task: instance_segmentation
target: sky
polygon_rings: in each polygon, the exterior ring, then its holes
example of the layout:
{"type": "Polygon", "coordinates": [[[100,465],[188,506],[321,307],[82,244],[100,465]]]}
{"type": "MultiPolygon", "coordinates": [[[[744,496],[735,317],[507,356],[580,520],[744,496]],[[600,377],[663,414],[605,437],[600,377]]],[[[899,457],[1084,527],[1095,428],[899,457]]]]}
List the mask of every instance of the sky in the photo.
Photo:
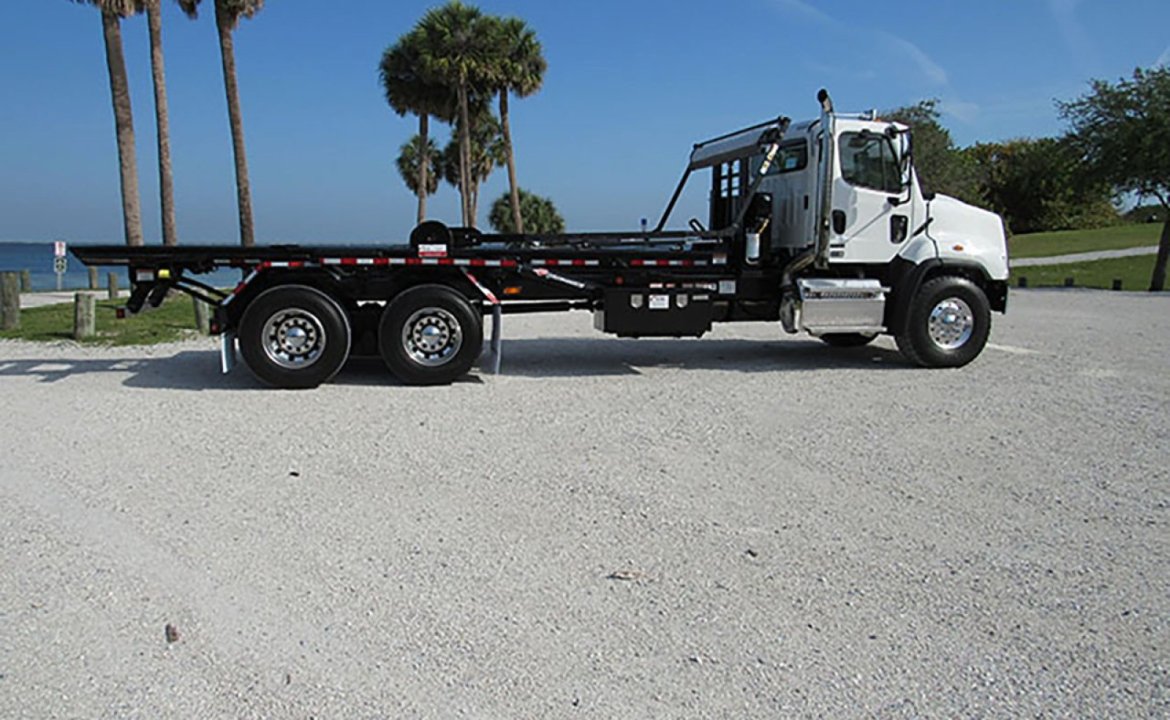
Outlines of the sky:
{"type": "MultiPolygon", "coordinates": [[[[549,65],[541,92],[510,104],[520,186],[553,199],[572,231],[634,229],[644,217],[655,223],[680,176],[693,143],[783,114],[796,120],[816,117],[816,90],[828,87],[839,111],[883,110],[936,97],[957,144],[1059,134],[1064,129],[1053,102],[1083,95],[1092,77],[1114,81],[1138,68],[1170,63],[1170,3],[1165,0],[905,0],[901,2],[785,0],[486,0],[478,6],[487,13],[520,16],[537,32],[549,65]]],[[[417,119],[394,115],[384,100],[376,72],[381,53],[436,3],[404,0],[268,0],[261,14],[240,24],[236,48],[258,241],[265,243],[390,243],[404,241],[415,222],[416,203],[393,165],[400,146],[417,131],[417,119]]],[[[117,156],[99,13],[66,0],[4,1],[0,16],[0,241],[51,240],[122,243],[117,156]]],[[[164,32],[180,242],[184,244],[238,242],[233,163],[216,34],[209,0],[199,20],[189,21],[166,2],[164,32]]],[[[149,242],[160,241],[157,160],[146,21],[140,16],[122,23],[131,82],[145,233],[149,242]]],[[[430,199],[429,216],[458,225],[458,194],[448,185],[430,199]]],[[[706,215],[705,189],[700,181],[685,195],[672,225],[706,215]]],[[[481,190],[480,226],[493,200],[507,191],[506,171],[499,169],[481,190]]],[[[443,144],[450,130],[431,124],[443,144]]]]}

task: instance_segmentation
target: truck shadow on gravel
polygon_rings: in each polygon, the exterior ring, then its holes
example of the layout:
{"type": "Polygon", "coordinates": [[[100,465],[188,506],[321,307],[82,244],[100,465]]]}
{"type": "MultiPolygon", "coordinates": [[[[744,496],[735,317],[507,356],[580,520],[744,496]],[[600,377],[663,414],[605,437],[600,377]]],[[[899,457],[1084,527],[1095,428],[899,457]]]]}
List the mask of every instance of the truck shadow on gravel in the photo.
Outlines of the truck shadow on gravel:
{"type": "MultiPolygon", "coordinates": [[[[695,370],[716,370],[752,373],[865,369],[907,369],[907,365],[897,352],[877,345],[851,349],[835,349],[812,342],[786,342],[738,340],[629,340],[574,338],[504,340],[501,376],[547,378],[636,375],[648,368],[695,370]]],[[[189,350],[167,356],[76,359],[60,358],[0,360],[0,378],[22,376],[50,383],[81,375],[104,374],[124,374],[123,386],[132,388],[201,391],[259,390],[267,387],[253,376],[241,362],[228,376],[220,372],[219,352],[209,350],[189,350]]],[[[405,387],[389,374],[379,357],[355,357],[328,383],[333,385],[405,387]]],[[[472,374],[458,383],[482,383],[490,364],[486,353],[472,374]]]]}
{"type": "Polygon", "coordinates": [[[859,348],[832,348],[818,342],[800,341],[685,339],[676,340],[563,338],[505,340],[503,346],[502,375],[540,377],[613,376],[639,374],[643,368],[663,368],[689,370],[716,370],[751,373],[864,369],[905,369],[909,367],[898,352],[876,344],[859,348]]]}

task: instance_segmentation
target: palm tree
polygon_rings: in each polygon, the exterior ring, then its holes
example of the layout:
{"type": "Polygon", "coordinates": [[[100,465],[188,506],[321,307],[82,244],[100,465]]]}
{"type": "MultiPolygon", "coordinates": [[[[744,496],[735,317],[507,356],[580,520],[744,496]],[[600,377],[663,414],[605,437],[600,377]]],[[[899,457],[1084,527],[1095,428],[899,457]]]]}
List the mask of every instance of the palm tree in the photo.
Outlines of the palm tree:
{"type": "Polygon", "coordinates": [[[425,200],[426,196],[434,194],[438,187],[438,163],[441,156],[434,142],[419,135],[415,135],[406,143],[401,146],[399,155],[396,161],[397,168],[404,182],[410,190],[418,196],[420,201],[420,224],[424,218],[425,200]]]}
{"type": "Polygon", "coordinates": [[[455,90],[458,115],[456,125],[459,137],[459,166],[463,221],[464,226],[474,226],[474,216],[468,191],[472,185],[470,176],[471,154],[469,109],[473,95],[482,94],[490,86],[493,69],[491,63],[491,24],[477,8],[464,4],[458,0],[451,0],[448,4],[428,11],[416,29],[422,33],[423,65],[424,74],[443,82],[455,90]]]}
{"type": "MultiPolygon", "coordinates": [[[[242,115],[239,97],[234,48],[233,33],[241,18],[251,18],[263,8],[264,0],[213,0],[219,41],[234,154],[241,244],[248,247],[255,245],[250,185],[247,166],[242,115]]],[[[189,17],[194,17],[202,0],[178,0],[179,5],[189,17]]]]}
{"type": "Polygon", "coordinates": [[[496,71],[494,89],[499,95],[499,112],[509,180],[510,195],[515,232],[523,234],[524,228],[510,127],[508,100],[511,92],[522,98],[533,94],[540,89],[547,64],[534,31],[520,18],[507,18],[495,21],[494,44],[495,55],[494,63],[496,71]]]}
{"type": "Polygon", "coordinates": [[[504,164],[506,160],[499,121],[491,114],[486,102],[478,102],[470,111],[471,126],[467,133],[463,132],[462,123],[457,119],[454,131],[455,137],[468,137],[467,186],[462,186],[461,157],[458,139],[452,139],[443,153],[444,176],[447,181],[459,189],[462,195],[466,197],[469,209],[470,227],[476,227],[478,211],[478,193],[480,185],[487,179],[495,168],[504,164]]]}
{"type": "Polygon", "coordinates": [[[125,242],[131,246],[142,246],[143,239],[133,119],[129,86],[122,45],[120,19],[131,16],[137,9],[134,0],[71,0],[78,3],[92,5],[100,10],[115,123],[120,172],[120,178],[125,242]]]}
{"type": "MultiPolygon", "coordinates": [[[[148,19],[157,134],[163,244],[167,246],[177,245],[178,237],[174,201],[174,189],[169,136],[169,113],[166,88],[164,54],[162,44],[162,0],[135,0],[139,11],[145,10],[148,19]]],[[[194,17],[197,0],[179,0],[179,4],[189,16],[194,17]]]]}
{"type": "Polygon", "coordinates": [[[215,0],[215,15],[220,47],[234,153],[241,240],[243,246],[250,247],[255,244],[254,228],[241,107],[239,97],[233,39],[233,33],[242,17],[251,18],[263,8],[263,0],[215,0]]]}
{"type": "MultiPolygon", "coordinates": [[[[398,41],[384,52],[379,68],[380,78],[388,104],[400,117],[410,112],[419,116],[419,131],[416,145],[414,140],[402,147],[404,155],[407,148],[435,147],[429,138],[429,120],[432,116],[449,123],[454,115],[454,99],[449,87],[432,79],[424,73],[424,34],[417,29],[400,37],[398,41]]],[[[422,223],[426,218],[426,194],[436,192],[438,177],[427,177],[435,165],[432,157],[431,162],[411,163],[418,175],[406,183],[418,196],[417,222],[422,223]],[[420,193],[418,188],[429,188],[428,192],[420,193]]],[[[398,169],[402,170],[402,156],[400,156],[398,169]]]]}
{"type": "MultiPolygon", "coordinates": [[[[522,189],[518,192],[528,233],[540,235],[562,233],[565,227],[564,219],[559,213],[551,199],[539,196],[522,189]]],[[[505,193],[492,204],[488,220],[495,231],[501,233],[517,233],[512,213],[510,193],[505,193]]]]}

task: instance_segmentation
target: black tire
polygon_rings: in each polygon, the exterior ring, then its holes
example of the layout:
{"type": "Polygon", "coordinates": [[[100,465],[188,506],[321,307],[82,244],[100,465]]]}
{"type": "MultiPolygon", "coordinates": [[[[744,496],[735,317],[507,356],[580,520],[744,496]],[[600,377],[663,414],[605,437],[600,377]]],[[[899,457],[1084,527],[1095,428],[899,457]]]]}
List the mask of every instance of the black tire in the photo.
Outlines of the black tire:
{"type": "Polygon", "coordinates": [[[911,362],[924,367],[960,367],[970,362],[981,353],[988,339],[991,321],[990,308],[986,295],[980,287],[964,277],[943,276],[924,282],[911,302],[905,326],[895,337],[899,351],[911,362]]]}
{"type": "Polygon", "coordinates": [[[351,341],[351,330],[348,317],[336,301],[321,291],[305,285],[282,285],[263,292],[249,304],[240,322],[238,334],[240,352],[251,371],[262,381],[275,387],[291,389],[313,388],[330,379],[339,371],[349,356],[351,341]]]}
{"type": "Polygon", "coordinates": [[[819,339],[831,347],[840,348],[844,348],[861,347],[867,345],[874,340],[877,336],[876,334],[852,333],[827,333],[819,336],[819,339]]]}
{"type": "Polygon", "coordinates": [[[404,383],[412,385],[448,384],[469,371],[482,350],[483,334],[482,314],[476,311],[462,294],[447,286],[428,284],[413,287],[399,294],[385,308],[379,325],[378,336],[379,351],[391,372],[404,383]]]}

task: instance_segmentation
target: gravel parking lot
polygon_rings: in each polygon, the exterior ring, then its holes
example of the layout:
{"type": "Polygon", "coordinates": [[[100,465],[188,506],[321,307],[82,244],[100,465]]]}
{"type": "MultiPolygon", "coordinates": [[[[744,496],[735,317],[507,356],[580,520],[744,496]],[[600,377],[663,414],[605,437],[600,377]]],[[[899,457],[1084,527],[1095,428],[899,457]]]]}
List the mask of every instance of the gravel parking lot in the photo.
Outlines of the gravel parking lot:
{"type": "Polygon", "coordinates": [[[244,368],[220,377],[215,345],[206,340],[139,350],[0,343],[0,717],[389,718],[1166,717],[1170,712],[1170,296],[1086,291],[1015,291],[984,355],[963,370],[909,368],[884,338],[868,348],[838,351],[765,325],[725,325],[703,340],[616,340],[593,332],[588,314],[506,318],[504,372],[434,389],[396,386],[374,361],[354,361],[331,385],[303,393],[260,388],[244,368]]]}

